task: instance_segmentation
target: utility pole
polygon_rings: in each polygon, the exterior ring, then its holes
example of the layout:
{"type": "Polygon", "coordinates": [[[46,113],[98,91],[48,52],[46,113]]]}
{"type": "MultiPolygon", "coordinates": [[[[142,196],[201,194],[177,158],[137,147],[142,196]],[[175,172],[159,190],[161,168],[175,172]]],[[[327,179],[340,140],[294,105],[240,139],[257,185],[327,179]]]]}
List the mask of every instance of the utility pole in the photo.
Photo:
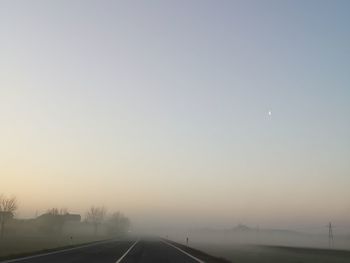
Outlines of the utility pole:
{"type": "Polygon", "coordinates": [[[329,222],[328,229],[329,227],[329,232],[328,239],[329,249],[333,248],[334,246],[334,240],[332,226],[331,222],[329,222]]]}

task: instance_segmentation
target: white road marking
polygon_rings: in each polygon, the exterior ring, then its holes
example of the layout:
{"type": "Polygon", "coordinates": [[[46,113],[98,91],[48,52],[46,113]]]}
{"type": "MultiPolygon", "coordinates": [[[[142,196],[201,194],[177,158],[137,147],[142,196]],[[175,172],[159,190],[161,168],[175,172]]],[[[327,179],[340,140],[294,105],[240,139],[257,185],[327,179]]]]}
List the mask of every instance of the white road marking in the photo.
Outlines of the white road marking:
{"type": "Polygon", "coordinates": [[[206,263],[205,262],[190,254],[176,246],[170,243],[165,241],[166,240],[163,240],[161,241],[172,247],[178,250],[186,255],[190,257],[198,262],[202,263],[206,263]]]}
{"type": "Polygon", "coordinates": [[[136,240],[130,248],[116,261],[116,263],[120,263],[123,259],[132,249],[139,241],[140,240],[136,240]]]}
{"type": "Polygon", "coordinates": [[[110,240],[107,241],[101,241],[90,244],[83,245],[71,248],[59,250],[51,252],[40,254],[14,259],[4,261],[0,261],[2,263],[9,263],[26,260],[29,259],[51,255],[58,254],[64,252],[75,250],[79,249],[93,246],[105,243],[113,242],[110,240]]]}

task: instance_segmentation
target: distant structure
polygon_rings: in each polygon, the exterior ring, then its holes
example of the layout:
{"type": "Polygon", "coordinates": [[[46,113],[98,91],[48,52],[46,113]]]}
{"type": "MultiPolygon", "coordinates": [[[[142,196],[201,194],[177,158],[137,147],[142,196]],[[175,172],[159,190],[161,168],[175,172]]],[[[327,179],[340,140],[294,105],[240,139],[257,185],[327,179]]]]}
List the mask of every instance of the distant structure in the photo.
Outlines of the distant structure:
{"type": "Polygon", "coordinates": [[[330,249],[334,247],[334,240],[332,226],[332,225],[330,221],[328,227],[329,231],[328,240],[328,244],[330,249]]]}
{"type": "Polygon", "coordinates": [[[48,212],[41,215],[34,219],[36,223],[38,226],[38,230],[46,234],[53,234],[58,235],[62,234],[64,230],[64,226],[70,225],[71,227],[80,223],[81,221],[81,216],[78,214],[72,214],[68,213],[62,214],[56,213],[56,211],[52,211],[54,212],[48,212]]]}
{"type": "Polygon", "coordinates": [[[80,222],[81,220],[81,215],[77,214],[72,214],[68,213],[68,214],[63,215],[64,221],[67,222],[80,222]]]}
{"type": "Polygon", "coordinates": [[[53,215],[49,213],[44,213],[36,218],[36,220],[40,220],[51,219],[53,217],[57,217],[61,218],[64,222],[80,222],[81,220],[81,215],[77,214],[71,214],[69,213],[61,215],[53,215]]]}

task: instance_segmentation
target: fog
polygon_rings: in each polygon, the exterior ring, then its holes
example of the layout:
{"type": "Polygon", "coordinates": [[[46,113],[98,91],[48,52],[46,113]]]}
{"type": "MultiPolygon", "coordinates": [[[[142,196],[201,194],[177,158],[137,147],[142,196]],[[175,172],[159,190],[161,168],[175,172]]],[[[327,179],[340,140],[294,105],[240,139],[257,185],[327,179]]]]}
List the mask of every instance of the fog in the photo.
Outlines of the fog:
{"type": "MultiPolygon", "coordinates": [[[[162,229],[156,228],[152,229],[151,233],[159,233],[160,236],[175,240],[181,243],[186,243],[186,238],[189,238],[189,242],[194,246],[206,245],[210,244],[239,246],[240,245],[275,246],[308,247],[313,248],[329,248],[329,241],[328,230],[326,227],[318,232],[314,233],[283,229],[271,229],[251,228],[244,225],[239,225],[228,229],[208,228],[192,228],[184,229],[178,228],[174,229],[162,229]]],[[[332,244],[332,248],[339,249],[345,249],[349,250],[350,246],[350,233],[349,229],[334,232],[334,239],[332,244]]]]}
{"type": "MultiPolygon", "coordinates": [[[[230,227],[224,227],[213,224],[206,227],[200,227],[206,220],[188,223],[192,221],[184,216],[170,219],[171,214],[166,217],[156,214],[150,215],[145,213],[141,220],[134,220],[119,211],[112,211],[103,206],[98,207],[92,206],[82,214],[74,213],[66,209],[51,208],[41,214],[37,213],[33,218],[21,218],[17,212],[18,200],[1,195],[1,204],[5,200],[15,200],[16,207],[7,217],[5,212],[0,212],[2,225],[2,238],[8,239],[29,238],[54,240],[54,244],[77,244],[84,241],[103,240],[107,238],[146,237],[159,237],[185,244],[187,237],[192,246],[198,247],[209,244],[238,246],[239,245],[308,247],[320,248],[350,249],[350,226],[331,225],[332,235],[332,241],[329,235],[329,224],[299,227],[299,229],[274,227],[266,228],[258,225],[250,226],[240,223],[236,225],[232,223],[230,227]]],[[[2,205],[0,211],[8,211],[2,205]]]]}
{"type": "Polygon", "coordinates": [[[120,238],[130,234],[159,236],[184,242],[187,237],[195,244],[208,242],[230,244],[247,244],[328,247],[329,222],[333,225],[334,247],[349,249],[350,219],[350,161],[349,47],[350,39],[349,2],[307,1],[190,1],[52,1],[35,0],[31,1],[0,1],[0,193],[3,200],[16,199],[16,209],[0,208],[3,235],[9,238],[29,236],[65,243],[99,240],[109,237],[120,238]],[[97,207],[98,223],[88,212],[97,207]]]}

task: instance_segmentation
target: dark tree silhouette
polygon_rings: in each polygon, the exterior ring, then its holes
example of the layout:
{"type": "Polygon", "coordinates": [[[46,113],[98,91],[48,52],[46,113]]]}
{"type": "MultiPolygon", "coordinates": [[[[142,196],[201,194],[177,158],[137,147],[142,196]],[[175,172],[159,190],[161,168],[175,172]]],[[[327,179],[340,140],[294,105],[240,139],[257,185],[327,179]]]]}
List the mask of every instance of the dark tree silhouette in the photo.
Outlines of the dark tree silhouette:
{"type": "Polygon", "coordinates": [[[0,222],[1,228],[0,237],[3,237],[4,235],[5,228],[6,222],[14,217],[14,214],[18,207],[17,200],[15,197],[8,198],[4,196],[0,195],[0,222]]]}
{"type": "Polygon", "coordinates": [[[102,223],[105,217],[106,213],[106,209],[103,207],[96,207],[92,206],[88,211],[86,214],[86,222],[93,224],[94,228],[94,234],[97,235],[98,230],[98,226],[102,223]]]}
{"type": "Polygon", "coordinates": [[[112,235],[123,235],[128,232],[128,231],[130,227],[130,220],[120,212],[114,212],[109,218],[107,222],[108,232],[112,235]]]}

